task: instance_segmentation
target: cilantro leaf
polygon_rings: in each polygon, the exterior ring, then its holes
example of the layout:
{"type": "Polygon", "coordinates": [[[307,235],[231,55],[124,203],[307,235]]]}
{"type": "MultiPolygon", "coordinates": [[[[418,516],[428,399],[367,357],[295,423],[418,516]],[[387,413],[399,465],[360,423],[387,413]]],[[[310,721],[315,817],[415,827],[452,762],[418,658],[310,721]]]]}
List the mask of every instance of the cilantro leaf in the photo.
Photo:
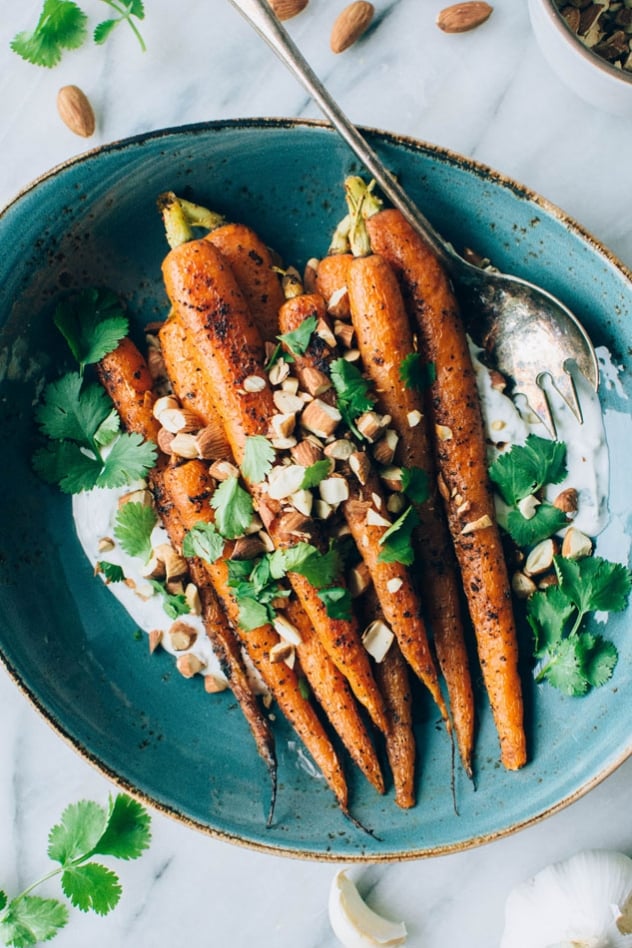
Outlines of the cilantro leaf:
{"type": "Polygon", "coordinates": [[[253,505],[251,497],[240,485],[237,477],[233,476],[222,482],[216,490],[211,500],[211,504],[216,512],[216,525],[219,532],[224,537],[233,539],[243,535],[250,524],[253,516],[253,505]]]}
{"type": "Polygon", "coordinates": [[[588,691],[589,685],[581,670],[581,656],[578,639],[569,637],[561,640],[556,645],[551,655],[547,656],[548,660],[536,678],[536,682],[546,678],[550,684],[569,696],[582,696],[588,691]]]}
{"type": "Polygon", "coordinates": [[[162,596],[163,602],[163,608],[168,617],[175,619],[182,615],[190,614],[190,607],[184,594],[176,593],[170,593],[165,584],[157,580],[149,580],[150,584],[155,591],[162,596]]]}
{"type": "Polygon", "coordinates": [[[19,32],[12,40],[10,46],[13,51],[30,63],[48,68],[51,68],[58,64],[62,56],[63,51],[78,48],[85,41],[87,34],[87,16],[73,0],[45,0],[35,30],[19,32]]]}
{"type": "Polygon", "coordinates": [[[399,368],[399,377],[407,389],[413,389],[419,391],[424,391],[436,379],[436,369],[434,363],[424,363],[419,352],[410,352],[402,361],[399,368]]]}
{"type": "Polygon", "coordinates": [[[382,548],[378,558],[380,562],[398,562],[409,567],[414,561],[414,552],[412,544],[412,534],[419,521],[416,512],[410,505],[404,512],[384,533],[380,538],[379,543],[382,548]]]}
{"type": "Polygon", "coordinates": [[[324,604],[328,617],[333,619],[348,620],[352,617],[352,600],[351,595],[348,589],[341,587],[331,587],[319,590],[318,595],[324,604]]]}
{"type": "Polygon", "coordinates": [[[114,536],[124,552],[133,557],[140,557],[145,561],[149,560],[152,548],[151,539],[152,532],[157,522],[157,516],[153,507],[136,501],[129,501],[120,507],[117,512],[114,524],[114,536]]]}
{"type": "Polygon", "coordinates": [[[110,798],[107,825],[102,835],[92,850],[93,854],[110,855],[123,860],[137,859],[149,846],[151,839],[150,825],[151,821],[148,813],[142,805],[125,794],[119,793],[114,799],[110,798]]]}
{"type": "Polygon", "coordinates": [[[327,477],[331,470],[331,461],[326,458],[315,462],[306,468],[304,477],[300,489],[311,489],[317,486],[323,479],[327,477]]]}
{"type": "Polygon", "coordinates": [[[119,298],[109,289],[89,288],[82,291],[60,302],[57,306],[54,317],[55,324],[66,340],[75,359],[79,364],[82,372],[86,365],[96,363],[115,348],[123,337],[127,335],[129,328],[129,321],[123,313],[119,298]]]}
{"type": "Polygon", "coordinates": [[[306,542],[301,542],[285,549],[278,550],[268,556],[272,575],[279,579],[287,572],[294,572],[304,576],[317,590],[332,585],[339,576],[342,570],[342,564],[339,552],[333,546],[323,554],[316,547],[306,542]]]}
{"type": "Polygon", "coordinates": [[[47,941],[54,937],[60,929],[66,925],[68,920],[68,911],[65,905],[58,900],[29,895],[20,897],[11,901],[7,910],[0,920],[0,938],[3,944],[17,948],[25,948],[43,941],[47,941]]]}
{"type": "Polygon", "coordinates": [[[306,351],[308,347],[313,333],[318,323],[318,316],[312,315],[303,320],[300,326],[296,329],[287,333],[276,336],[294,355],[303,355],[306,351]]]}
{"type": "Polygon", "coordinates": [[[82,865],[69,867],[62,873],[61,880],[62,890],[74,907],[84,911],[92,910],[101,915],[105,915],[114,908],[119,901],[122,891],[119,879],[115,872],[97,863],[89,862],[82,865]]]}
{"type": "Polygon", "coordinates": [[[561,640],[567,622],[573,613],[573,605],[559,586],[550,586],[544,590],[538,590],[529,597],[526,604],[527,620],[532,629],[534,636],[534,655],[539,658],[544,656],[547,651],[557,642],[561,640]]]}
{"type": "Polygon", "coordinates": [[[239,626],[246,631],[251,631],[272,622],[274,616],[272,611],[267,604],[260,603],[254,598],[247,596],[243,596],[238,599],[239,613],[239,626]]]}
{"type": "Polygon", "coordinates": [[[111,443],[120,431],[120,418],[116,410],[113,407],[110,413],[98,427],[94,434],[94,442],[100,447],[104,447],[111,443]]]}
{"type": "Polygon", "coordinates": [[[275,457],[275,450],[272,444],[265,436],[255,435],[246,438],[244,449],[244,457],[241,467],[241,471],[245,479],[252,484],[257,484],[264,480],[271,468],[275,457]]]}
{"type": "Polygon", "coordinates": [[[215,563],[222,555],[224,547],[224,539],[218,532],[214,524],[200,521],[184,536],[183,547],[183,556],[188,557],[197,557],[209,563],[215,563]]]}
{"type": "Polygon", "coordinates": [[[513,445],[509,451],[501,455],[494,461],[489,470],[490,478],[497,486],[505,502],[511,506],[515,505],[522,499],[536,492],[545,484],[558,484],[567,473],[566,462],[566,445],[562,442],[554,441],[531,434],[527,438],[524,445],[513,445]]]}
{"type": "Polygon", "coordinates": [[[144,441],[139,432],[123,433],[114,443],[105,460],[97,481],[97,486],[115,488],[143,478],[154,465],[156,461],[157,451],[156,446],[150,441],[144,441]]]}
{"type": "Polygon", "coordinates": [[[585,649],[584,668],[584,674],[591,687],[599,687],[605,684],[611,678],[618,659],[618,653],[615,644],[598,635],[593,635],[590,647],[585,649]]]}
{"type": "Polygon", "coordinates": [[[346,423],[359,438],[361,436],[354,424],[355,419],[363,413],[373,408],[376,400],[370,395],[370,384],[355,365],[340,357],[331,363],[330,369],[332,382],[337,396],[337,406],[346,423]]]}
{"type": "Polygon", "coordinates": [[[534,545],[542,540],[552,536],[568,524],[568,520],[565,513],[550,503],[544,501],[537,506],[533,517],[526,519],[517,508],[509,510],[505,518],[500,515],[499,520],[518,546],[523,547],[534,545]]]}
{"type": "Polygon", "coordinates": [[[423,503],[429,498],[429,478],[427,472],[421,468],[412,466],[411,468],[402,468],[402,489],[408,498],[412,503],[419,504],[423,503]]]}
{"type": "Polygon", "coordinates": [[[63,866],[90,853],[102,835],[107,824],[107,814],[103,807],[92,801],[85,800],[70,805],[63,811],[60,822],[50,830],[48,844],[48,854],[51,859],[58,862],[63,866]]]}
{"type": "Polygon", "coordinates": [[[0,890],[0,911],[4,909],[6,906],[8,901],[8,897],[4,891],[0,890]]]}
{"type": "Polygon", "coordinates": [[[42,402],[35,408],[35,417],[43,433],[52,439],[67,440],[74,441],[88,448],[93,446],[94,434],[111,413],[112,404],[105,391],[98,383],[83,386],[82,376],[77,373],[69,373],[56,380],[49,383],[44,390],[42,402]]]}
{"type": "Polygon", "coordinates": [[[96,565],[97,572],[103,575],[105,580],[106,585],[112,583],[121,582],[125,581],[125,575],[121,566],[107,561],[99,560],[96,565]]]}
{"type": "Polygon", "coordinates": [[[554,560],[555,567],[561,587],[582,615],[590,611],[621,611],[626,607],[632,585],[632,576],[628,568],[618,563],[612,563],[598,556],[591,556],[578,560],[557,556],[554,560]]]}
{"type": "Polygon", "coordinates": [[[63,492],[72,494],[91,489],[96,486],[102,467],[101,461],[97,458],[86,454],[80,445],[66,441],[52,441],[36,451],[33,457],[33,467],[38,476],[47,483],[58,486],[63,492]]]}

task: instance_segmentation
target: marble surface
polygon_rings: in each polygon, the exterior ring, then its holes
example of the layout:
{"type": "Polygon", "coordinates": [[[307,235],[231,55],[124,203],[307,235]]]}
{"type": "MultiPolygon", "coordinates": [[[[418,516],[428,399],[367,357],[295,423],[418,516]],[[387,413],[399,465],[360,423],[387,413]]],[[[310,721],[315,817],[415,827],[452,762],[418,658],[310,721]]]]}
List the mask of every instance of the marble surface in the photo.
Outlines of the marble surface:
{"type": "MultiPolygon", "coordinates": [[[[312,0],[305,12],[287,25],[309,60],[350,117],[358,123],[416,136],[475,158],[535,189],[573,216],[632,267],[629,160],[632,149],[632,125],[586,105],[557,80],[533,41],[525,2],[495,0],[493,17],[474,34],[442,35],[433,23],[442,0],[376,0],[376,25],[360,44],[338,57],[329,52],[328,35],[334,15],[343,4],[312,0]]],[[[7,48],[14,33],[36,22],[41,0],[0,1],[0,204],[6,203],[33,178],[87,148],[151,129],[212,119],[251,116],[318,116],[317,110],[226,0],[148,0],[143,32],[149,49],[142,55],[131,32],[122,26],[104,48],[91,46],[67,55],[56,70],[43,70],[23,62],[7,48]],[[57,89],[68,82],[82,86],[98,112],[98,130],[90,141],[76,138],[62,125],[54,109],[57,89]]],[[[267,948],[332,948],[337,943],[327,920],[327,894],[335,866],[271,856],[218,842],[155,812],[152,848],[140,861],[121,866],[124,894],[118,909],[104,920],[73,911],[70,925],[55,939],[60,948],[84,946],[205,946],[213,944],[267,948]]],[[[409,863],[354,867],[351,873],[374,907],[407,922],[412,947],[433,948],[461,944],[481,948],[499,945],[505,899],[512,886],[547,863],[585,847],[617,848],[632,854],[630,807],[631,760],[588,794],[558,814],[511,837],[462,853],[409,863]]],[[[12,894],[46,870],[46,834],[68,802],[87,797],[104,802],[116,788],[53,734],[0,668],[0,825],[2,832],[0,887],[12,894]]],[[[108,12],[98,0],[84,0],[93,25],[108,12]]],[[[53,883],[44,894],[58,894],[53,883]]]]}

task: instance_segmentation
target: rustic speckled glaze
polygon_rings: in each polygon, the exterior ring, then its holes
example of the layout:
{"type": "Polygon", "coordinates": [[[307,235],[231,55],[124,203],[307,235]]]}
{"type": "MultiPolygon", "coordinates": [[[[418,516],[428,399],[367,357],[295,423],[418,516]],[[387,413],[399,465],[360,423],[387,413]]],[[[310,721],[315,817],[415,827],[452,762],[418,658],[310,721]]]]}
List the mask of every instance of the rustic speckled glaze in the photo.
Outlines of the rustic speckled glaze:
{"type": "MultiPolygon", "coordinates": [[[[247,120],[201,125],[149,134],[99,149],[50,172],[23,192],[0,216],[0,411],[5,438],[0,495],[0,652],[10,673],[58,732],[111,778],[151,804],[217,837],[275,852],[326,859],[379,861],[450,852],[503,836],[567,805],[610,773],[632,752],[629,700],[632,671],[632,644],[626,615],[611,618],[608,631],[622,654],[613,683],[572,704],[552,689],[526,684],[530,764],[520,773],[506,773],[499,764],[497,744],[484,696],[480,694],[475,789],[457,769],[455,781],[457,814],[451,788],[451,746],[429,703],[421,696],[418,705],[420,746],[418,806],[404,813],[395,806],[391,791],[382,799],[360,778],[350,774],[352,812],[375,836],[357,830],[338,810],[323,781],[310,773],[288,727],[277,719],[280,783],[274,826],[265,828],[269,786],[244,721],[229,692],[209,698],[200,682],[181,679],[167,654],[150,656],[134,625],[94,575],[75,538],[69,500],[39,483],[29,467],[35,433],[31,405],[63,351],[51,323],[53,301],[69,288],[106,283],[123,294],[136,328],[165,315],[167,306],[159,275],[165,243],[155,201],[160,192],[169,188],[255,226],[288,263],[302,265],[308,257],[325,253],[333,228],[343,213],[343,176],[360,168],[336,135],[322,124],[287,120],[247,120]]],[[[517,184],[456,155],[407,139],[370,131],[369,138],[434,223],[456,245],[474,247],[500,267],[539,283],[571,305],[597,344],[607,346],[622,366],[628,369],[632,339],[630,274],[597,242],[550,204],[517,184]]],[[[603,388],[604,407],[626,412],[626,392],[603,388]]]]}

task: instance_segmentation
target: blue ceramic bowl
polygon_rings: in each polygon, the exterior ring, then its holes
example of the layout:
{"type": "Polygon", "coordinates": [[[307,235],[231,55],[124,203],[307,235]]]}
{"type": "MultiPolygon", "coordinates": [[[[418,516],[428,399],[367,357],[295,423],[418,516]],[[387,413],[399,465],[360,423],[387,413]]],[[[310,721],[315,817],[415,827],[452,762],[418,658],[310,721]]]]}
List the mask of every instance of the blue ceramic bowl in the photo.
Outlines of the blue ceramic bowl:
{"type": "MultiPolygon", "coordinates": [[[[420,703],[419,805],[406,813],[395,807],[392,792],[380,799],[362,778],[349,774],[353,814],[380,837],[367,836],[342,817],[324,783],[304,770],[291,731],[277,721],[280,779],[275,825],[266,830],[269,782],[232,695],[206,696],[200,680],[181,679],[166,653],[150,656],[133,623],[92,573],[74,534],[69,499],[40,484],[29,467],[34,434],[32,405],[59,352],[50,316],[55,299],[70,288],[99,284],[119,290],[139,326],[166,314],[159,264],[166,250],[156,196],[168,188],[253,225],[287,262],[299,264],[326,251],[332,230],[344,212],[342,178],[361,169],[337,136],[319,123],[248,119],[152,133],[99,149],[50,172],[20,194],[0,217],[0,406],[4,458],[0,474],[0,652],[9,673],[56,730],[114,781],[155,807],[216,836],[271,851],[318,858],[379,860],[437,854],[479,844],[529,825],[571,802],[609,774],[632,752],[629,698],[632,674],[632,642],[625,614],[611,619],[608,630],[622,655],[611,683],[582,699],[568,699],[549,687],[526,682],[530,764],[520,773],[506,773],[498,763],[497,742],[484,696],[480,694],[475,789],[456,772],[457,816],[451,795],[451,748],[430,707],[420,703]]],[[[538,282],[571,305],[597,344],[606,345],[626,369],[632,349],[630,274],[573,221],[527,189],[461,157],[411,140],[371,131],[370,140],[438,228],[458,246],[473,246],[501,268],[538,282]]],[[[626,413],[625,391],[602,388],[603,409],[626,413]]],[[[630,509],[618,512],[627,524],[630,509]]]]}

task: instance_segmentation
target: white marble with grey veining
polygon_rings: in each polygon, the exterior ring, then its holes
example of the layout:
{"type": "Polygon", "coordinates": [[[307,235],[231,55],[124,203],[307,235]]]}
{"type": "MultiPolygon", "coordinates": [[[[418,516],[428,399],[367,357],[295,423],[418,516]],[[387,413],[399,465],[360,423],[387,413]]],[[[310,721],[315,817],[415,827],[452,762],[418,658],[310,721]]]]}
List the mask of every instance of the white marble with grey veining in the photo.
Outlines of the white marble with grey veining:
{"type": "MultiPolygon", "coordinates": [[[[632,267],[631,179],[632,125],[584,104],[553,75],[535,44],[522,0],[495,0],[493,17],[476,33],[446,37],[433,25],[442,0],[375,0],[377,23],[362,43],[338,57],[328,50],[330,24],[344,2],[311,0],[306,11],[287,25],[309,60],[354,122],[418,137],[476,158],[535,190],[566,210],[632,267]]],[[[48,71],[24,63],[7,49],[12,34],[36,21],[41,0],[0,1],[0,204],[6,203],[33,178],[88,147],[152,129],[210,119],[255,116],[318,116],[315,107],[226,0],[146,0],[147,16],[143,29],[149,51],[142,56],[130,31],[121,28],[104,48],[90,47],[68,55],[57,69],[48,71]],[[89,142],[76,138],[60,123],[54,107],[58,87],[73,82],[86,90],[98,114],[98,131],[89,142]]],[[[119,946],[123,948],[204,948],[211,945],[268,948],[335,948],[325,908],[334,865],[269,856],[216,841],[154,813],[152,849],[139,861],[121,866],[124,894],[117,911],[103,919],[73,911],[71,923],[54,942],[62,948],[119,946]]],[[[414,948],[493,948],[499,944],[505,899],[512,885],[550,861],[585,847],[619,848],[632,854],[631,760],[596,789],[555,816],[506,839],[463,853],[409,863],[353,868],[352,873],[374,907],[406,921],[414,948]]],[[[104,802],[114,787],[52,732],[0,668],[0,887],[12,894],[46,869],[46,834],[67,803],[86,796],[104,802]]],[[[104,12],[98,0],[84,0],[94,23],[104,12]]]]}

